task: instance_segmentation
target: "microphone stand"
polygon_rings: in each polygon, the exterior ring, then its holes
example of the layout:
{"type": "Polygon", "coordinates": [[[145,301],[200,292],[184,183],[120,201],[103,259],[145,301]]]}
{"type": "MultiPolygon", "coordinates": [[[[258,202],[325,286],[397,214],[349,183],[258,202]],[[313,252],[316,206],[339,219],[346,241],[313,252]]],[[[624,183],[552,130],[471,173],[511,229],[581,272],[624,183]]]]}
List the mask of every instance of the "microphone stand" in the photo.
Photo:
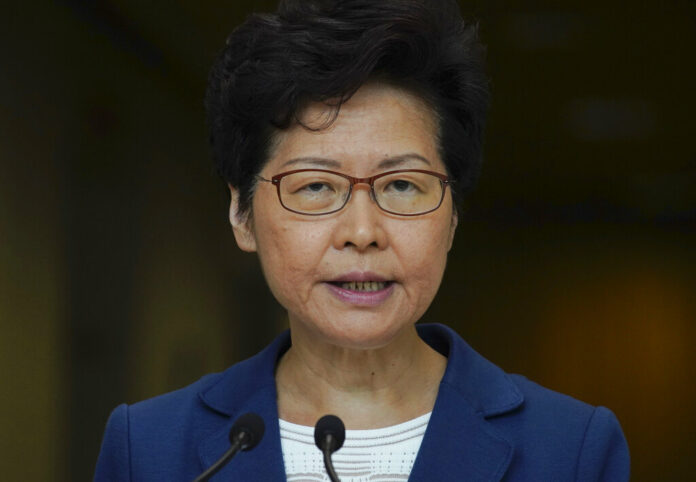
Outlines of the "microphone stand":
{"type": "Polygon", "coordinates": [[[230,431],[229,438],[231,446],[223,455],[222,457],[195,479],[193,482],[205,482],[222,468],[239,450],[246,451],[253,449],[260,441],[263,438],[265,427],[263,420],[258,414],[252,413],[248,413],[238,417],[230,431]]]}
{"type": "Polygon", "coordinates": [[[330,434],[326,434],[326,443],[322,451],[323,455],[323,459],[326,470],[331,482],[341,482],[337,475],[334,468],[331,457],[332,451],[331,449],[334,444],[334,439],[333,435],[329,433],[330,434]]]}
{"type": "Polygon", "coordinates": [[[193,482],[204,482],[206,481],[220,470],[244,445],[249,435],[247,432],[242,431],[235,436],[230,447],[217,462],[196,478],[193,482]]]}

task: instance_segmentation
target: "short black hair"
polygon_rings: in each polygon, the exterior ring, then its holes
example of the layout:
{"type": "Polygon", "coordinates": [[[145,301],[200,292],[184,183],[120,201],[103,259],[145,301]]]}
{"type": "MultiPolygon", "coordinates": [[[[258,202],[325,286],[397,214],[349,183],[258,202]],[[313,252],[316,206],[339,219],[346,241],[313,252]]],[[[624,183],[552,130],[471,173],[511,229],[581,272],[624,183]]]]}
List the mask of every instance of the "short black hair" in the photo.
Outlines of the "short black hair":
{"type": "Polygon", "coordinates": [[[268,160],[276,131],[290,128],[307,102],[323,102],[333,107],[336,116],[341,105],[365,83],[375,80],[402,88],[424,100],[435,111],[438,125],[440,155],[455,183],[455,201],[472,188],[480,171],[482,139],[489,94],[483,63],[484,49],[478,39],[478,25],[463,22],[456,0],[282,0],[274,14],[253,14],[229,36],[210,73],[205,101],[212,150],[217,172],[227,182],[239,190],[239,213],[247,213],[250,207],[257,175],[268,160]]]}

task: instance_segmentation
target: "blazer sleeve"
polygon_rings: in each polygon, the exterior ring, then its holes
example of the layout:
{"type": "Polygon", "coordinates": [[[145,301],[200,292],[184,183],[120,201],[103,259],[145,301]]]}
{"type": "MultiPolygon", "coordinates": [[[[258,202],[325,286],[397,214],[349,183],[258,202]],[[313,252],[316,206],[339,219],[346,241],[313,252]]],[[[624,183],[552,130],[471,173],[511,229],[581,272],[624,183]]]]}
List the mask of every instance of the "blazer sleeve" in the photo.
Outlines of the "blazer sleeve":
{"type": "Polygon", "coordinates": [[[579,457],[576,476],[576,482],[620,482],[629,481],[630,475],[630,461],[627,443],[618,421],[614,414],[608,409],[604,407],[596,407],[588,423],[579,457]]]}
{"type": "Polygon", "coordinates": [[[105,431],[94,477],[94,482],[126,482],[131,480],[130,472],[129,428],[128,411],[128,407],[125,403],[113,410],[108,420],[105,431]]]}

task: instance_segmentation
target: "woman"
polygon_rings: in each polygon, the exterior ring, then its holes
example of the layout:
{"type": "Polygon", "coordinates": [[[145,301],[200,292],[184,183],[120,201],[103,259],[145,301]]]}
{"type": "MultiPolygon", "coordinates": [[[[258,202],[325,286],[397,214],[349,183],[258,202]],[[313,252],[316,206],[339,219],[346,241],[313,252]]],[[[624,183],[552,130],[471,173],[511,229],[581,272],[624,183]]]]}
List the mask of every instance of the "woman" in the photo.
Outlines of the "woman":
{"type": "Polygon", "coordinates": [[[628,480],[628,452],[619,424],[610,410],[590,406],[504,372],[474,352],[455,332],[441,325],[415,325],[432,301],[440,284],[457,224],[457,200],[472,184],[478,169],[487,91],[475,29],[463,24],[455,3],[446,0],[282,1],[277,14],[251,17],[231,35],[212,72],[206,101],[215,160],[231,191],[230,220],[240,249],[257,253],[270,290],[288,312],[290,328],[261,353],[218,374],[208,375],[187,388],[130,406],[118,406],[108,422],[95,480],[191,480],[217,460],[229,447],[228,434],[236,418],[249,411],[260,414],[267,430],[257,447],[236,457],[212,480],[328,480],[312,436],[314,423],[325,413],[338,414],[348,430],[345,445],[334,457],[341,480],[612,480],[628,480]]]}

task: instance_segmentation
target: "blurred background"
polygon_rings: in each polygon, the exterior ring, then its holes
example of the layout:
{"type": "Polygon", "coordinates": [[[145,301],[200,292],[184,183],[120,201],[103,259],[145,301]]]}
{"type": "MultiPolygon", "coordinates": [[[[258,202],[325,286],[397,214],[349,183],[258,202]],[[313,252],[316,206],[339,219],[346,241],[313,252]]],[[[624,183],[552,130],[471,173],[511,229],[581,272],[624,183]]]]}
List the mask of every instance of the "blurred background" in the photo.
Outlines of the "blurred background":
{"type": "MultiPolygon", "coordinates": [[[[259,351],[286,325],[284,314],[268,292],[254,257],[238,251],[228,224],[225,188],[212,172],[202,102],[208,68],[228,33],[252,11],[272,11],[275,1],[65,1],[4,2],[0,28],[0,434],[0,471],[7,480],[91,480],[106,418],[118,403],[135,401],[185,385],[259,351]]],[[[466,17],[480,19],[482,40],[487,44],[493,96],[481,184],[468,201],[441,291],[425,319],[450,324],[478,351],[508,371],[522,373],[541,384],[613,410],[622,423],[632,454],[634,480],[683,480],[693,477],[696,452],[696,359],[693,348],[696,332],[696,198],[695,97],[696,5],[691,0],[474,1],[461,2],[466,17]]]]}

